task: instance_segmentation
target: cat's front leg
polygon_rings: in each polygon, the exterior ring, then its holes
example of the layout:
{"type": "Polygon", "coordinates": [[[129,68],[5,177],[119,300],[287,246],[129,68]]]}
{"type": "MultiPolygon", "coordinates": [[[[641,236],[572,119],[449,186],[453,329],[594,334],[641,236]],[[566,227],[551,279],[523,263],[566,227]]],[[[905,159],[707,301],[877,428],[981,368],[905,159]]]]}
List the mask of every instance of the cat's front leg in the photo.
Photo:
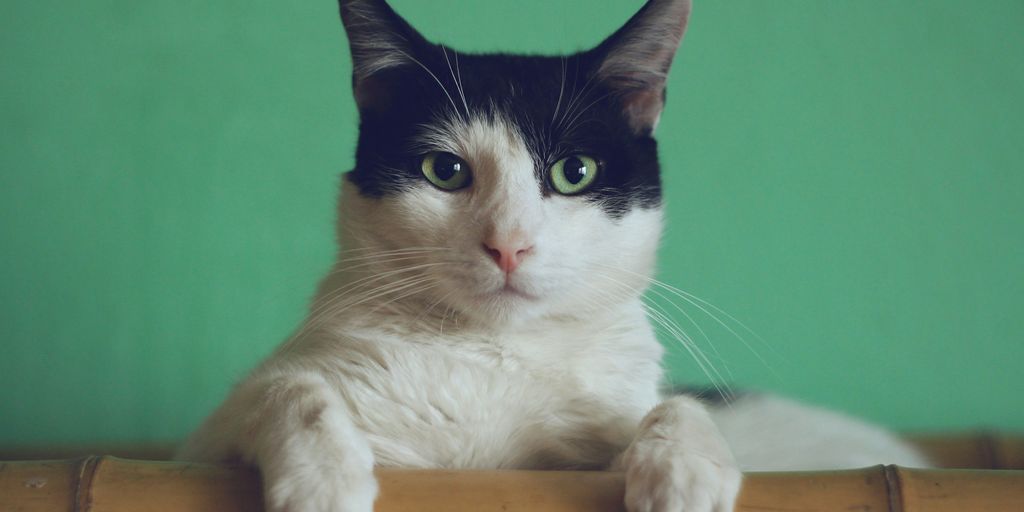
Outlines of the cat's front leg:
{"type": "Polygon", "coordinates": [[[731,452],[703,404],[689,397],[679,396],[668,399],[644,416],[635,438],[617,462],[617,469],[624,470],[626,480],[625,503],[629,512],[732,512],[739,489],[742,476],[731,452]]]}
{"type": "Polygon", "coordinates": [[[374,457],[366,438],[354,425],[347,409],[335,390],[321,376],[314,374],[278,376],[264,383],[252,383],[250,389],[240,391],[248,396],[238,404],[248,403],[252,409],[238,412],[245,415],[242,453],[259,466],[263,478],[265,502],[268,512],[371,512],[378,488],[373,473],[374,457]]]}

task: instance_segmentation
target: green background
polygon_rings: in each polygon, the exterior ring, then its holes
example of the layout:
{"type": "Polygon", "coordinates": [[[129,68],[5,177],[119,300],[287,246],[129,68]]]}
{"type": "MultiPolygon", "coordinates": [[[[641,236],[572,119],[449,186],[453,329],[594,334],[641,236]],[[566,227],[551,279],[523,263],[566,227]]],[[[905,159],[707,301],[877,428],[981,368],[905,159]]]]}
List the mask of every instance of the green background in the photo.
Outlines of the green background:
{"type": "MultiPolygon", "coordinates": [[[[723,374],[739,387],[773,389],[909,430],[974,428],[1024,429],[1021,369],[1024,364],[1024,106],[1024,2],[900,1],[703,2],[697,3],[689,32],[671,74],[668,106],[659,128],[670,222],[662,255],[660,278],[715,303],[758,332],[764,341],[744,335],[759,355],[690,306],[715,347],[697,337],[723,374]]],[[[0,5],[0,445],[179,439],[219,402],[230,385],[290,332],[333,254],[332,221],[339,173],[351,166],[356,127],[346,45],[333,1],[103,1],[73,2],[14,0],[0,5]]],[[[393,5],[428,36],[465,50],[568,51],[594,44],[628,18],[640,2],[520,0],[509,2],[394,0],[393,5]]],[[[701,372],[676,349],[670,360],[675,379],[702,383],[701,372]]]]}

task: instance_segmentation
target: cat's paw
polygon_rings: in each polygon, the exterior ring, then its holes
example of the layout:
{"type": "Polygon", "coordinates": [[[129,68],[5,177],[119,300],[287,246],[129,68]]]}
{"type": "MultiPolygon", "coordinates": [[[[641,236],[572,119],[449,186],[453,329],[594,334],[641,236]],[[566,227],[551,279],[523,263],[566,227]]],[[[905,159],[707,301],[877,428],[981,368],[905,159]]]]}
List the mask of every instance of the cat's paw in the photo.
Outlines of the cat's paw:
{"type": "Polygon", "coordinates": [[[626,474],[625,504],[628,512],[732,512],[741,482],[741,474],[734,464],[716,460],[697,454],[673,453],[673,449],[653,442],[641,442],[631,447],[624,459],[626,474]]]}
{"type": "Polygon", "coordinates": [[[290,474],[272,478],[265,478],[265,499],[268,512],[372,512],[373,504],[378,492],[378,486],[372,472],[345,472],[319,467],[312,467],[290,474]]]}
{"type": "Polygon", "coordinates": [[[727,445],[700,405],[670,401],[653,410],[641,425],[641,431],[637,438],[622,456],[620,467],[625,470],[625,504],[628,512],[732,512],[741,485],[742,475],[727,445]]]}

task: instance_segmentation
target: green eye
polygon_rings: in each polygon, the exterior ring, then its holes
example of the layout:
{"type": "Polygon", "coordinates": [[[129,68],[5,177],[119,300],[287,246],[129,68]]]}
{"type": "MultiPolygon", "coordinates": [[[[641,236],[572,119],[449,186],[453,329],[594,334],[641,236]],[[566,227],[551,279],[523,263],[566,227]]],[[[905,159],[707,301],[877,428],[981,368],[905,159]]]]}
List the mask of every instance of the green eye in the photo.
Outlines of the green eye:
{"type": "Polygon", "coordinates": [[[439,188],[448,191],[458,190],[469,185],[471,180],[471,174],[468,164],[463,160],[452,154],[444,152],[432,152],[424,156],[421,165],[421,169],[424,176],[428,181],[439,188]]]}
{"type": "Polygon", "coordinates": [[[594,158],[578,154],[560,160],[553,165],[550,170],[550,179],[552,187],[559,193],[565,195],[573,195],[581,193],[588,189],[595,181],[598,170],[598,163],[594,158]]]}

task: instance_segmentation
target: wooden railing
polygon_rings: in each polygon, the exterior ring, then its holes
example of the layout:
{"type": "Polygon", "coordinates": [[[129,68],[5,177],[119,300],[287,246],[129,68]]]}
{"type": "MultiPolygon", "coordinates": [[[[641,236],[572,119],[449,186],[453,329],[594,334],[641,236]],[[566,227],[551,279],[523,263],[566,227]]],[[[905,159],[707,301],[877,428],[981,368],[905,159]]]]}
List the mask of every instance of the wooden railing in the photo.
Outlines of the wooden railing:
{"type": "MultiPolygon", "coordinates": [[[[1024,512],[1024,439],[1001,436],[960,436],[917,440],[940,465],[1007,469],[916,469],[893,466],[878,466],[854,470],[821,472],[747,473],[736,510],[742,512],[787,511],[1024,512]]],[[[68,460],[0,462],[0,511],[39,512],[257,512],[262,510],[260,478],[251,467],[121,459],[109,456],[90,456],[68,460]]],[[[457,512],[570,512],[621,511],[624,481],[622,473],[555,471],[459,471],[379,469],[377,475],[382,489],[375,508],[379,512],[434,511],[457,512]]]]}

